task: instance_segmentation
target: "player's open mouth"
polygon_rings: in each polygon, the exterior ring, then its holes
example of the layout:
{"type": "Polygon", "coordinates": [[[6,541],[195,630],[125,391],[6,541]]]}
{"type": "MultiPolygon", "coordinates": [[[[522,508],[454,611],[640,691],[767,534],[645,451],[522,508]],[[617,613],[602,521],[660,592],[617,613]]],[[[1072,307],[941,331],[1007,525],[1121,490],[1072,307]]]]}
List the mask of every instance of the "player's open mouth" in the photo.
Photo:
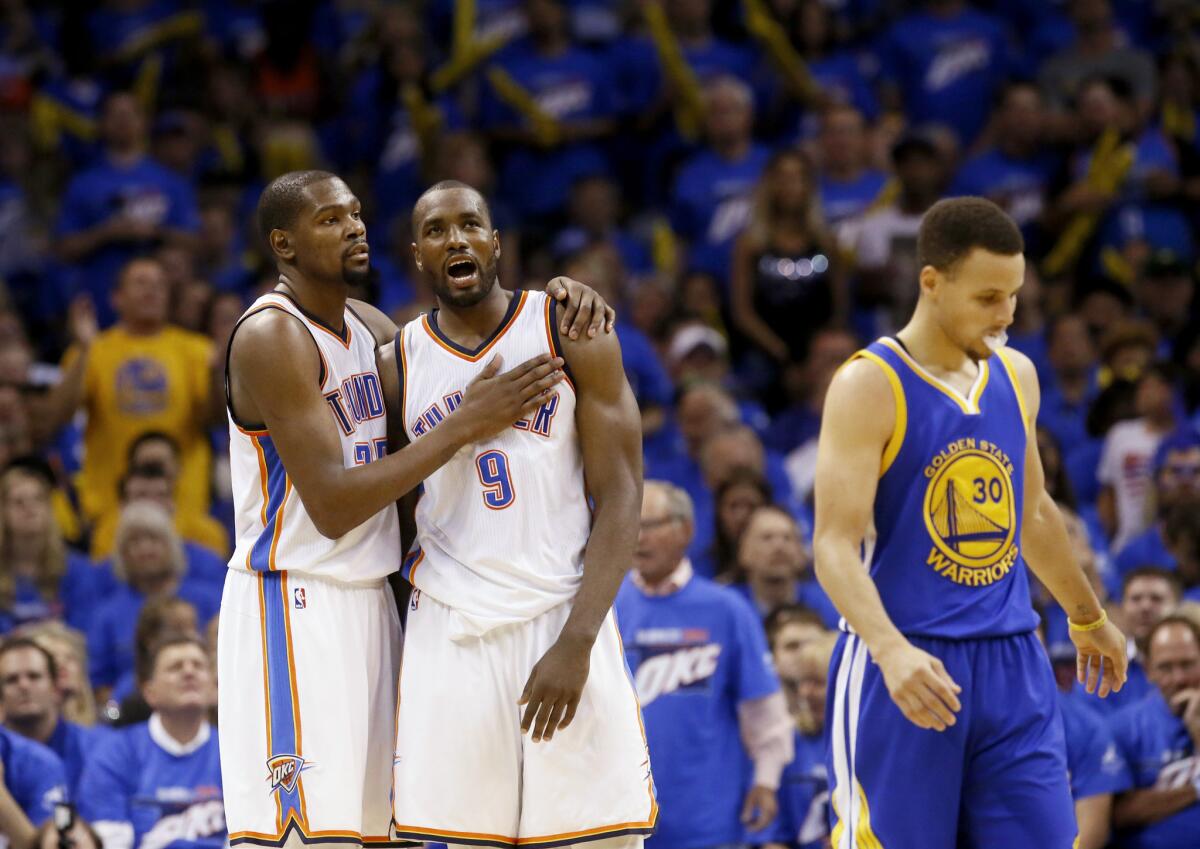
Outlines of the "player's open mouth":
{"type": "Polygon", "coordinates": [[[448,276],[455,282],[464,285],[472,283],[477,277],[478,266],[474,260],[465,256],[452,259],[448,263],[446,268],[448,276]]]}

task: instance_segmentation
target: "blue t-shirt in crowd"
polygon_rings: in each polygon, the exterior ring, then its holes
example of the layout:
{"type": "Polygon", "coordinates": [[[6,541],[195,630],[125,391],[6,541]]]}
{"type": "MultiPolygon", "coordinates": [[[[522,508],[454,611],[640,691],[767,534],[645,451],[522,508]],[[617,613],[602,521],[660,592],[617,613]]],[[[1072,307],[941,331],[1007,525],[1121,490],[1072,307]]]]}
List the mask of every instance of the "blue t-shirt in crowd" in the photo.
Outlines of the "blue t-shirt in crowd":
{"type": "Polygon", "coordinates": [[[94,610],[99,601],[103,599],[107,585],[101,570],[92,564],[86,556],[70,550],[66,555],[66,568],[59,582],[57,598],[45,599],[33,581],[18,575],[15,581],[15,599],[12,616],[16,626],[29,622],[59,617],[69,626],[86,633],[94,610]]]}
{"type": "Polygon", "coordinates": [[[945,124],[955,130],[965,147],[974,141],[990,115],[995,93],[1004,79],[1009,67],[1008,46],[1002,25],[989,15],[966,9],[952,17],[919,12],[901,18],[885,33],[880,49],[881,77],[899,85],[908,121],[914,125],[933,123],[945,124]]]}
{"type": "MultiPolygon", "coordinates": [[[[616,118],[619,107],[608,68],[593,53],[572,47],[559,56],[541,56],[529,43],[521,42],[504,51],[498,65],[532,97],[543,111],[561,124],[569,126],[581,122],[616,118]]],[[[565,208],[572,183],[583,177],[608,173],[610,169],[606,154],[599,143],[591,141],[568,141],[548,149],[529,146],[515,146],[503,162],[500,175],[500,192],[521,215],[544,216],[565,208]]],[[[485,128],[529,126],[529,120],[507,104],[493,91],[481,103],[480,121],[485,128]]]]}
{"type": "Polygon", "coordinates": [[[676,179],[671,202],[671,223],[677,233],[690,244],[689,268],[709,273],[721,281],[727,281],[734,239],[747,222],[751,206],[752,192],[771,155],[769,148],[754,144],[741,159],[729,161],[708,150],[701,152],[684,165],[676,179]]]}
{"type": "MultiPolygon", "coordinates": [[[[775,821],[764,832],[765,841],[781,843],[799,849],[823,849],[831,827],[830,797],[825,759],[826,738],[823,733],[805,735],[796,730],[794,737],[795,757],[782,774],[778,796],[779,810],[775,821]]],[[[755,835],[751,835],[750,842],[754,843],[755,835]]]]}
{"type": "Polygon", "coordinates": [[[1126,574],[1136,568],[1144,566],[1152,566],[1175,571],[1179,562],[1167,547],[1159,523],[1155,522],[1143,532],[1133,537],[1117,554],[1114,560],[1114,581],[1117,591],[1114,597],[1119,597],[1120,584],[1126,574]]]}
{"type": "Polygon", "coordinates": [[[78,785],[86,760],[105,732],[97,728],[88,728],[61,718],[45,744],[58,756],[62,763],[71,797],[76,798],[78,785]]]}
{"type": "Polygon", "coordinates": [[[6,728],[0,727],[0,762],[3,766],[3,780],[5,786],[25,815],[36,828],[52,816],[54,803],[67,800],[67,782],[62,762],[57,755],[46,746],[26,738],[6,728]]]}
{"type": "MultiPolygon", "coordinates": [[[[1155,689],[1142,700],[1113,715],[1110,720],[1110,727],[1125,765],[1122,789],[1156,788],[1165,790],[1187,785],[1197,767],[1197,756],[1194,744],[1181,719],[1173,714],[1160,691],[1155,689]]],[[[1196,846],[1196,837],[1200,832],[1200,802],[1195,802],[1182,810],[1153,824],[1140,827],[1118,830],[1116,834],[1117,844],[1125,849],[1185,849],[1196,846]]]]}
{"type": "Polygon", "coordinates": [[[1127,784],[1123,777],[1125,768],[1105,719],[1081,700],[1059,691],[1057,695],[1064,726],[1070,782],[1072,797],[1077,800],[1100,794],[1113,793],[1126,789],[1127,784]]]}
{"type": "MultiPolygon", "coordinates": [[[[193,190],[186,181],[149,157],[144,157],[130,167],[119,167],[106,158],[101,159],[94,167],[74,177],[68,185],[63,200],[56,233],[60,237],[74,235],[88,230],[118,215],[176,230],[198,232],[199,214],[193,190]]],[[[114,322],[115,312],[110,302],[110,294],[120,268],[133,258],[143,255],[153,247],[152,243],[109,243],[81,259],[67,274],[68,293],[86,292],[91,295],[102,327],[114,322]]]]}
{"type": "MultiPolygon", "coordinates": [[[[827,628],[834,629],[838,627],[840,615],[826,593],[814,577],[795,581],[795,591],[792,601],[805,607],[819,615],[827,628]]],[[[739,593],[764,618],[773,611],[758,606],[748,583],[738,582],[729,585],[731,589],[739,593]]]]}
{"type": "MultiPolygon", "coordinates": [[[[94,687],[113,687],[124,673],[133,669],[135,661],[135,635],[138,617],[146,601],[145,596],[125,584],[119,584],[110,597],[96,611],[88,634],[89,658],[89,675],[94,687]]],[[[180,583],[177,596],[195,607],[199,624],[202,629],[220,609],[220,592],[206,582],[187,579],[180,583]]]]}
{"type": "Polygon", "coordinates": [[[186,748],[167,736],[156,715],[150,721],[114,731],[96,747],[85,768],[79,787],[79,815],[92,823],[126,823],[133,828],[132,849],[221,849],[227,842],[217,731],[206,724],[195,742],[186,748]]]}
{"type": "Polygon", "coordinates": [[[848,181],[841,181],[824,174],[819,177],[819,185],[822,207],[827,223],[832,226],[864,213],[879,196],[887,182],[888,178],[884,172],[874,169],[866,169],[858,177],[848,181]]]}
{"type": "Polygon", "coordinates": [[[655,835],[647,840],[647,849],[692,849],[742,841],[744,832],[739,813],[751,780],[751,764],[741,742],[736,706],[743,701],[760,699],[780,690],[762,626],[754,610],[734,592],[696,575],[682,589],[666,597],[647,597],[627,578],[615,600],[615,611],[641,703],[661,813],[655,835]]]}
{"type": "Polygon", "coordinates": [[[1047,189],[1058,166],[1054,156],[1046,152],[1040,152],[1029,158],[1019,159],[1011,157],[998,149],[992,148],[970,159],[961,167],[950,188],[948,195],[972,195],[986,197],[996,202],[1024,229],[1033,225],[1041,215],[1045,203],[1047,189]]]}

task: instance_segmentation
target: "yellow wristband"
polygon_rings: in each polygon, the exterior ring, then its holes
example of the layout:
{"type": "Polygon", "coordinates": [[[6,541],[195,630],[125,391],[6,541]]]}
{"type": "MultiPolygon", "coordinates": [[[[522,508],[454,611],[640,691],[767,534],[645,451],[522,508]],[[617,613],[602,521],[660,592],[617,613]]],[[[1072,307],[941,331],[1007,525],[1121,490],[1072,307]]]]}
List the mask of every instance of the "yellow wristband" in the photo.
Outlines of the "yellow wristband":
{"type": "Polygon", "coordinates": [[[1068,623],[1070,631],[1083,632],[1089,632],[1099,629],[1107,623],[1108,619],[1106,611],[1102,609],[1100,617],[1093,622],[1081,625],[1074,622],[1068,619],[1068,623]]]}

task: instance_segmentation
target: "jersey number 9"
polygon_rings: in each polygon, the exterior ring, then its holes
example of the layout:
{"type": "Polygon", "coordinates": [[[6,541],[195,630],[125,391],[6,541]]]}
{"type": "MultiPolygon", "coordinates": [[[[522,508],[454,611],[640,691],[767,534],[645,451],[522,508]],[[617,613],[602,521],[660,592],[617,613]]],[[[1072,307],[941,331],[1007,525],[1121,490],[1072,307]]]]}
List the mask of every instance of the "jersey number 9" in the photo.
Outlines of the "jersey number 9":
{"type": "Polygon", "coordinates": [[[508,459],[504,452],[497,450],[490,450],[482,453],[475,459],[479,479],[484,488],[483,499],[486,506],[490,509],[499,510],[510,506],[515,500],[515,492],[510,475],[508,459]]]}

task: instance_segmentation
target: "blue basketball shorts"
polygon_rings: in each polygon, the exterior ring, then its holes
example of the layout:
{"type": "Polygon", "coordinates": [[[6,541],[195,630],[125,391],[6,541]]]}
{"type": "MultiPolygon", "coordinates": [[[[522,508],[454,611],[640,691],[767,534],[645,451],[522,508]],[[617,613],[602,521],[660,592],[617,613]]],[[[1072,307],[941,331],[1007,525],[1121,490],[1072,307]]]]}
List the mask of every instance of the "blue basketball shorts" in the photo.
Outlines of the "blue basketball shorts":
{"type": "Polygon", "coordinates": [[[881,672],[859,636],[842,633],[831,661],[826,716],[829,742],[827,756],[834,811],[832,849],[1071,849],[1078,833],[1069,786],[1062,722],[1056,709],[1055,681],[1045,651],[1033,633],[1004,637],[964,640],[911,637],[913,645],[939,658],[962,689],[956,723],[943,732],[919,728],[904,716],[890,697],[881,672]]]}

